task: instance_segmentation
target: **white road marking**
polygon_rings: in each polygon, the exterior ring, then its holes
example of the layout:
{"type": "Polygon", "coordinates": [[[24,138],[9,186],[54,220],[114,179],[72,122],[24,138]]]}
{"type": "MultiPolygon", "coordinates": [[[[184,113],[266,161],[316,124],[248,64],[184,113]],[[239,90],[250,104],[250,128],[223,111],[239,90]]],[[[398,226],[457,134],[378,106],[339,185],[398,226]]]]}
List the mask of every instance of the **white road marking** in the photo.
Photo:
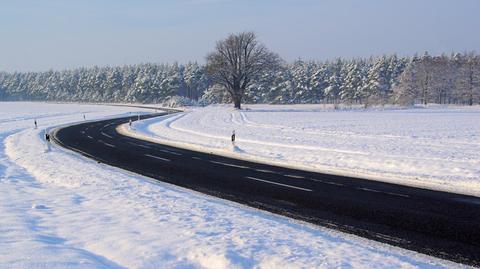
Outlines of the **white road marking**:
{"type": "Polygon", "coordinates": [[[105,144],[107,146],[115,148],[115,146],[111,144],[104,142],[102,143],[105,144]]]}
{"type": "Polygon", "coordinates": [[[209,161],[209,162],[222,165],[227,166],[239,168],[246,169],[250,168],[249,167],[238,165],[237,165],[226,163],[214,161],[209,161]]]}
{"type": "Polygon", "coordinates": [[[255,171],[267,173],[271,173],[276,174],[276,172],[270,170],[262,169],[254,169],[255,171]]]}
{"type": "Polygon", "coordinates": [[[249,179],[266,183],[277,185],[294,189],[303,190],[303,191],[312,192],[312,191],[313,190],[300,187],[284,184],[282,183],[274,182],[266,180],[253,177],[247,177],[249,176],[245,177],[245,178],[249,179]]]}
{"type": "Polygon", "coordinates": [[[307,179],[315,182],[319,182],[324,183],[324,181],[322,180],[310,178],[307,178],[307,179]]]}
{"type": "Polygon", "coordinates": [[[408,198],[411,196],[405,194],[401,194],[389,192],[383,192],[390,195],[403,197],[408,198]]]}
{"type": "Polygon", "coordinates": [[[102,135],[110,138],[113,139],[113,137],[103,132],[101,132],[102,135]]]}
{"type": "Polygon", "coordinates": [[[337,186],[344,186],[344,184],[334,182],[328,181],[323,181],[323,183],[337,186]]]}
{"type": "Polygon", "coordinates": [[[305,179],[305,177],[296,175],[292,175],[288,174],[286,175],[284,175],[284,176],[292,178],[301,179],[305,179]]]}
{"type": "Polygon", "coordinates": [[[94,138],[89,135],[86,136],[90,139],[92,139],[94,138]]]}
{"type": "Polygon", "coordinates": [[[144,156],[145,156],[157,159],[164,161],[166,161],[170,162],[170,160],[165,158],[160,158],[162,157],[155,156],[148,154],[144,154],[144,156]]]}
{"type": "Polygon", "coordinates": [[[408,198],[410,197],[409,195],[394,193],[390,192],[386,192],[372,189],[368,188],[366,188],[358,187],[357,189],[365,191],[373,192],[378,193],[382,193],[390,195],[404,197],[408,198]]]}
{"type": "Polygon", "coordinates": [[[201,158],[197,157],[192,157],[192,159],[201,160],[203,160],[201,158]]]}
{"type": "Polygon", "coordinates": [[[135,145],[143,148],[150,149],[152,149],[148,146],[146,146],[141,144],[137,144],[135,145]]]}
{"type": "Polygon", "coordinates": [[[381,191],[376,190],[372,189],[359,187],[358,189],[357,187],[357,189],[370,192],[380,193],[381,191]]]}
{"type": "Polygon", "coordinates": [[[167,150],[158,150],[160,151],[171,154],[179,156],[183,155],[182,154],[175,152],[167,150]]]}

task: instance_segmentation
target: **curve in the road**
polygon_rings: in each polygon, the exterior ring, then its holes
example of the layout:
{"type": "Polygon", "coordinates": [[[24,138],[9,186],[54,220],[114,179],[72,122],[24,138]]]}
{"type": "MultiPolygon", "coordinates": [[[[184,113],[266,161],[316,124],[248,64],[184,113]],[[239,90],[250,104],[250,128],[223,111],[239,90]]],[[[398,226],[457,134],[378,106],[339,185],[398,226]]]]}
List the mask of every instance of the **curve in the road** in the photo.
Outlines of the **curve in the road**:
{"type": "MultiPolygon", "coordinates": [[[[95,160],[159,180],[297,219],[351,233],[404,248],[470,265],[480,266],[480,199],[476,197],[429,190],[355,178],[304,171],[235,159],[158,144],[121,135],[116,131],[116,127],[131,120],[138,120],[137,116],[83,123],[55,130],[52,135],[54,141],[65,147],[76,151],[95,160]]],[[[141,115],[141,119],[157,116],[164,114],[141,115]]]]}

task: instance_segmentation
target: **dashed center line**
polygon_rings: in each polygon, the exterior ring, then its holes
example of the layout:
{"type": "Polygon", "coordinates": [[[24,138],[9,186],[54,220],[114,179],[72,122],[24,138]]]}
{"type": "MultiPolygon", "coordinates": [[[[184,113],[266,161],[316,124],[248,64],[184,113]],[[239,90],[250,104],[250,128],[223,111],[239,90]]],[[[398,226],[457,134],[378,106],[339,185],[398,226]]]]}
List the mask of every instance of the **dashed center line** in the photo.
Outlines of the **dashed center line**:
{"type": "Polygon", "coordinates": [[[107,146],[115,148],[115,146],[111,144],[104,142],[102,143],[105,144],[107,146]]]}
{"type": "Polygon", "coordinates": [[[358,187],[357,189],[364,191],[372,192],[377,193],[382,193],[395,196],[406,197],[406,198],[410,197],[409,195],[401,194],[397,193],[387,192],[371,189],[370,188],[358,187]]]}
{"type": "Polygon", "coordinates": [[[331,185],[340,186],[346,186],[343,184],[329,181],[323,181],[323,183],[331,185]]]}
{"type": "Polygon", "coordinates": [[[144,156],[145,156],[157,159],[164,161],[170,162],[170,160],[165,158],[160,157],[148,154],[144,154],[144,156]]]}
{"type": "Polygon", "coordinates": [[[310,189],[294,186],[281,183],[271,181],[258,178],[254,177],[250,177],[248,176],[244,178],[246,178],[252,180],[258,181],[271,184],[277,185],[294,189],[302,190],[303,191],[312,192],[312,190],[310,189]]]}
{"type": "Polygon", "coordinates": [[[175,155],[179,156],[183,155],[182,154],[175,152],[167,150],[159,150],[159,151],[175,155]]]}
{"type": "Polygon", "coordinates": [[[380,193],[381,191],[376,190],[367,188],[359,187],[357,189],[370,192],[380,193]]]}
{"type": "Polygon", "coordinates": [[[288,174],[286,175],[284,175],[284,176],[292,178],[301,179],[305,179],[305,177],[296,175],[292,175],[288,174]]]}
{"type": "MultiPolygon", "coordinates": [[[[246,179],[248,179],[271,184],[285,187],[304,191],[308,192],[312,192],[313,190],[296,186],[281,183],[254,177],[247,176],[246,179]]],[[[409,195],[390,192],[385,192],[373,189],[362,187],[357,187],[358,190],[366,191],[376,193],[382,193],[390,195],[408,198],[409,195]]],[[[210,160],[209,162],[212,163],[232,167],[246,169],[250,169],[252,168],[246,166],[210,160]]],[[[345,186],[344,184],[330,181],[317,180],[313,179],[311,180],[315,181],[320,182],[331,185],[340,186],[345,186]]],[[[171,160],[164,158],[148,154],[143,154],[145,156],[167,162],[170,162],[171,160]]],[[[265,169],[251,169],[258,172],[277,174],[277,172],[265,169]]],[[[183,154],[164,149],[158,149],[159,151],[179,156],[183,154]]],[[[286,174],[285,177],[300,179],[307,179],[303,176],[290,174],[286,174]]],[[[148,149],[153,149],[149,146],[128,142],[129,144],[140,147],[148,149]]],[[[115,146],[111,144],[105,142],[101,140],[97,140],[100,142],[109,147],[115,148],[115,146]]],[[[103,132],[100,133],[104,136],[113,139],[113,137],[103,132]]],[[[192,159],[203,160],[199,157],[193,156],[192,159]]],[[[93,139],[93,137],[89,135],[86,136],[90,139],[93,139]]]]}
{"type": "Polygon", "coordinates": [[[113,137],[103,132],[101,132],[102,135],[110,138],[113,139],[113,137]]]}
{"type": "Polygon", "coordinates": [[[255,171],[267,173],[271,173],[276,174],[276,172],[270,170],[262,169],[254,169],[255,171]]]}
{"type": "Polygon", "coordinates": [[[246,169],[250,168],[245,166],[239,165],[238,165],[226,163],[214,161],[209,161],[209,162],[222,165],[227,166],[239,168],[246,169]]]}
{"type": "Polygon", "coordinates": [[[409,195],[396,193],[389,192],[385,192],[385,193],[390,195],[403,197],[407,198],[411,197],[409,195]]]}
{"type": "Polygon", "coordinates": [[[137,146],[148,149],[152,149],[148,146],[147,146],[140,144],[136,144],[137,146]]]}

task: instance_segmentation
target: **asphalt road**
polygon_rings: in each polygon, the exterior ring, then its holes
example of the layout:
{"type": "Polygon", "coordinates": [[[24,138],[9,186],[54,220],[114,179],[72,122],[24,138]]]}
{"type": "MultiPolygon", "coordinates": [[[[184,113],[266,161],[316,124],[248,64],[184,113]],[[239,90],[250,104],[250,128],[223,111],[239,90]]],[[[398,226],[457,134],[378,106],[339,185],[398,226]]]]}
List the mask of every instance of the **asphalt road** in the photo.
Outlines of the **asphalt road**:
{"type": "MultiPolygon", "coordinates": [[[[53,140],[63,146],[103,163],[119,167],[152,178],[253,207],[361,236],[404,248],[470,265],[480,266],[480,198],[397,185],[362,179],[317,173],[251,162],[157,144],[124,136],[117,133],[115,129],[118,125],[128,122],[129,118],[117,119],[83,123],[53,131],[53,140]]],[[[144,115],[142,119],[156,115],[144,115]]],[[[133,116],[131,120],[136,120],[138,116],[133,116]]]]}

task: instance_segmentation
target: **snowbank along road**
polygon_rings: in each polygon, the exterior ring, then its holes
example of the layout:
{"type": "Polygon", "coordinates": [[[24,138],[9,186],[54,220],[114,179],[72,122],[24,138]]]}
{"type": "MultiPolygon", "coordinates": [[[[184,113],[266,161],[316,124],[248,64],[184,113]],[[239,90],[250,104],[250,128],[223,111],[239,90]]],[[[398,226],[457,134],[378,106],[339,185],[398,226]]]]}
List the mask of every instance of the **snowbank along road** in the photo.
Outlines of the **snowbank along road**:
{"type": "MultiPolygon", "coordinates": [[[[368,238],[443,258],[472,265],[480,265],[480,199],[476,197],[422,189],[374,181],[304,171],[245,161],[158,144],[121,135],[116,130],[116,126],[139,118],[135,116],[80,124],[56,130],[53,135],[55,141],[65,147],[104,163],[112,165],[166,182],[283,215],[362,236],[368,238]]],[[[159,115],[159,114],[141,116],[141,120],[159,115]]]]}

